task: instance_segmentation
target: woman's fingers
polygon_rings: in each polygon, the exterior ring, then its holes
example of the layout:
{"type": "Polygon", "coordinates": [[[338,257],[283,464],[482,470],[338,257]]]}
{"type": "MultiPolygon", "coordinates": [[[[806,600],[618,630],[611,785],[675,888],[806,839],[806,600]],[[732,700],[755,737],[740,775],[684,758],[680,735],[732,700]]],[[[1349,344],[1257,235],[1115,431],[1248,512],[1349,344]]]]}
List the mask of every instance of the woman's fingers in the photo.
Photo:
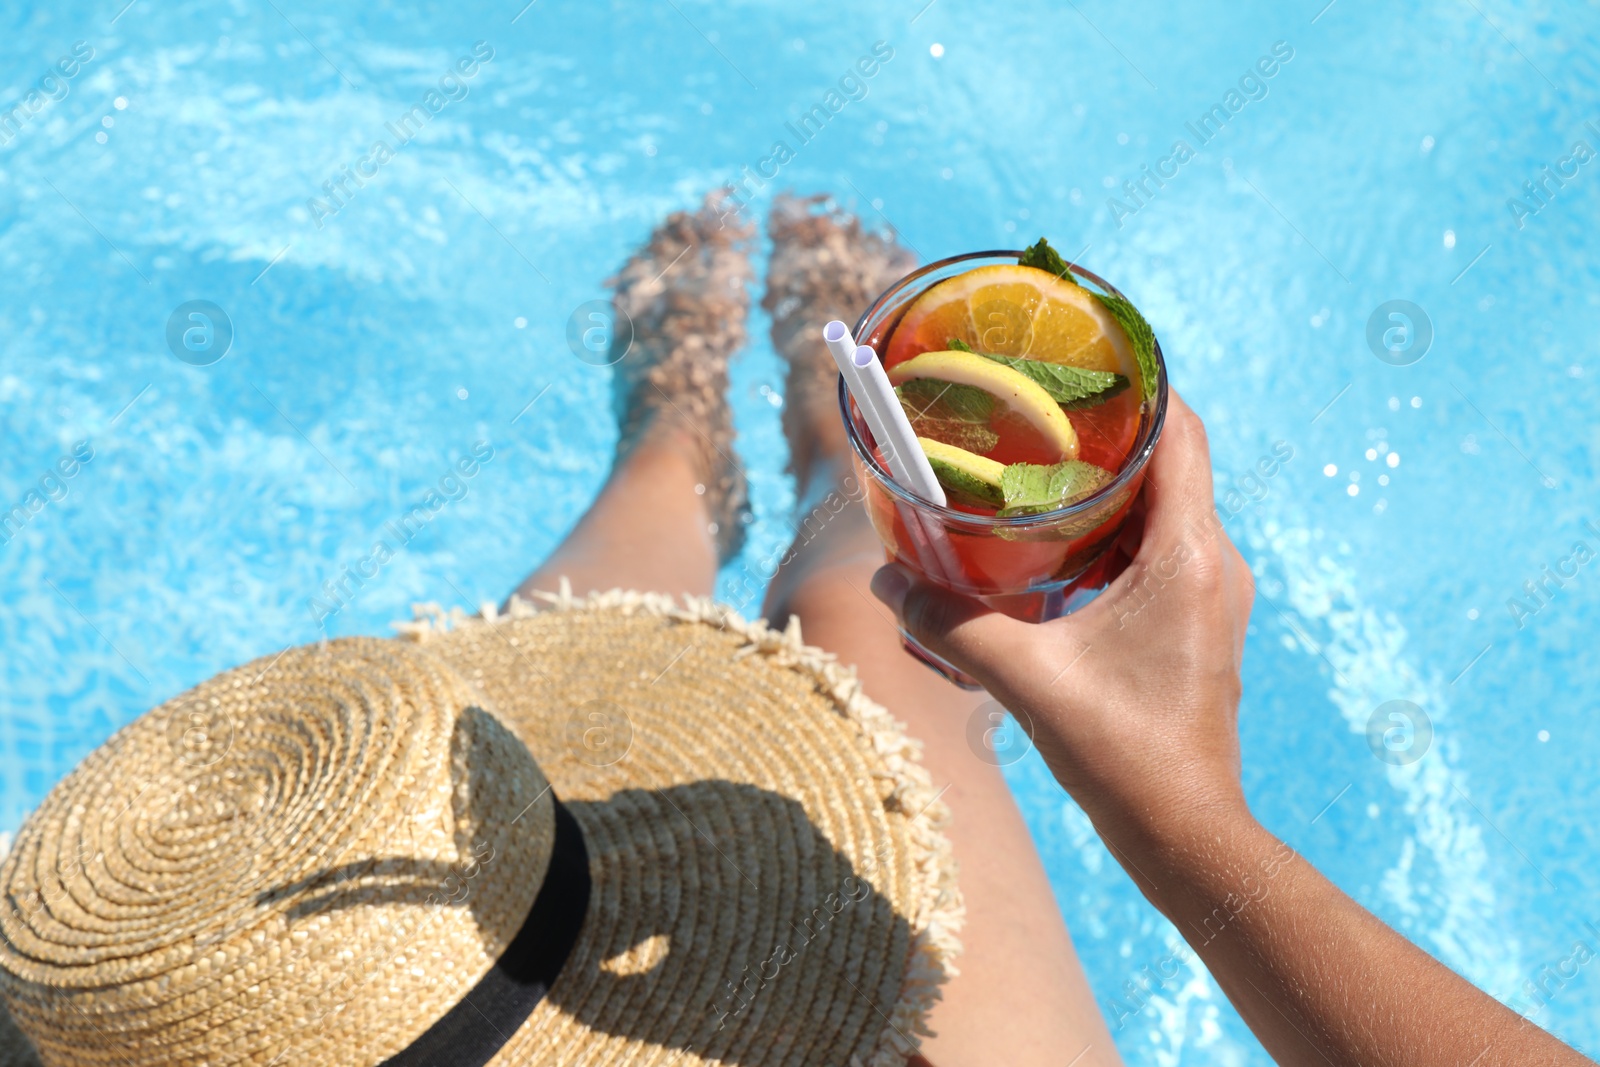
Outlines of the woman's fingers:
{"type": "Polygon", "coordinates": [[[992,691],[1016,688],[1005,682],[1014,681],[1039,665],[1041,642],[1047,635],[1047,628],[1017,620],[991,609],[976,600],[917,579],[911,572],[892,564],[879,569],[872,581],[872,591],[897,615],[904,630],[927,649],[977,679],[992,691]]]}
{"type": "Polygon", "coordinates": [[[1201,530],[1210,531],[1217,527],[1208,440],[1200,419],[1175,391],[1171,394],[1165,430],[1147,468],[1143,490],[1146,518],[1141,545],[1141,552],[1164,556],[1201,530]]]}

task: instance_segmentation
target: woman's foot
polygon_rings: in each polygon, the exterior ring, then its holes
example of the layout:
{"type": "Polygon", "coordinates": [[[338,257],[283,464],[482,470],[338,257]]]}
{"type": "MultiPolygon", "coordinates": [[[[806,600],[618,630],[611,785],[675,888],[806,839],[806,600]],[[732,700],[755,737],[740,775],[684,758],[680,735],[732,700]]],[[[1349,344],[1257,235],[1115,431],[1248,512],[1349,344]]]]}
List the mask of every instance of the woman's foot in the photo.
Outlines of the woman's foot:
{"type": "Polygon", "coordinates": [[[667,218],[610,283],[615,286],[614,306],[632,321],[633,345],[615,367],[615,395],[621,432],[618,450],[619,466],[641,448],[679,450],[691,461],[720,558],[736,554],[743,542],[747,518],[745,477],[733,447],[734,434],[727,397],[729,360],[745,341],[751,271],[747,246],[754,227],[729,222],[718,206],[723,193],[711,193],[698,212],[677,212],[667,218]]]}
{"type": "Polygon", "coordinates": [[[915,266],[915,257],[888,236],[864,231],[858,218],[842,212],[825,196],[804,197],[778,196],[767,222],[773,248],[762,305],[772,316],[771,340],[788,366],[783,426],[790,446],[792,468],[803,493],[820,461],[834,478],[842,473],[847,448],[837,402],[837,371],[820,337],[822,327],[833,318],[853,323],[872,300],[915,266]]]}

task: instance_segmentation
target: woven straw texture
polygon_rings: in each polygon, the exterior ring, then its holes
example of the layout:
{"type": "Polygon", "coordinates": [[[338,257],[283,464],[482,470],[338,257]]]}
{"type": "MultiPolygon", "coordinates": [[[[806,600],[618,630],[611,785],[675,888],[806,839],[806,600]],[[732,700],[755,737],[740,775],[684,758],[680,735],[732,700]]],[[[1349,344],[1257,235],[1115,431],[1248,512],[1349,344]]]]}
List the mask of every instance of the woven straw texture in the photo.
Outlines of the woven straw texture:
{"type": "Polygon", "coordinates": [[[962,911],[938,797],[902,730],[831,657],[710,603],[617,592],[577,601],[567,593],[474,617],[424,608],[401,641],[338,641],[226,673],[130,725],[63,782],[24,828],[0,876],[16,908],[0,917],[0,988],[47,1063],[376,1065],[415,1038],[477,982],[526,915],[548,859],[552,822],[546,779],[584,830],[593,886],[582,934],[552,990],[494,1060],[494,1064],[902,1064],[954,959],[962,911]],[[301,727],[288,706],[317,709],[301,727]]]}
{"type": "Polygon", "coordinates": [[[24,825],[0,875],[9,907],[0,910],[0,984],[13,1015],[48,1065],[268,1064],[292,1034],[298,1063],[375,1064],[409,1044],[415,1010],[450,1004],[477,983],[519,929],[544,873],[553,839],[554,816],[545,781],[526,750],[494,718],[476,709],[460,678],[436,658],[393,640],[351,639],[289,652],[224,673],[132,722],[63,779],[24,825]],[[504,816],[535,805],[515,826],[504,816]]]}

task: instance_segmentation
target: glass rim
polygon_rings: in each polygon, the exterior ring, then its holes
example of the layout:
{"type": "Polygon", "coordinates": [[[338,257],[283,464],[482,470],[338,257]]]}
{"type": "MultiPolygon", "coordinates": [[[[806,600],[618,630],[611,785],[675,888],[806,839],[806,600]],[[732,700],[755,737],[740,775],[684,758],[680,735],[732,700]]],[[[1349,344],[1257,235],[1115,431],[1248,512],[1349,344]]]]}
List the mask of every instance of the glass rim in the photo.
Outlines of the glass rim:
{"type": "MultiPolygon", "coordinates": [[[[851,397],[842,375],[837,384],[842,419],[850,446],[869,472],[895,496],[913,507],[962,523],[989,528],[1017,528],[1051,524],[1089,512],[1126,486],[1143,471],[1161,435],[1168,404],[1169,389],[1168,376],[1159,338],[1153,339],[1157,378],[1153,412],[1129,453],[1128,459],[1110,482],[1083,499],[1051,511],[1027,515],[1006,517],[975,514],[936,504],[901,486],[868,449],[857,431],[851,412],[851,397]]],[[[933,272],[952,265],[979,259],[1020,259],[1021,250],[992,250],[965,253],[929,263],[902,277],[879,295],[857,321],[853,334],[859,341],[867,325],[889,300],[933,272]]],[[[1069,271],[1093,283],[1110,296],[1127,297],[1096,274],[1068,260],[1069,271]]]]}

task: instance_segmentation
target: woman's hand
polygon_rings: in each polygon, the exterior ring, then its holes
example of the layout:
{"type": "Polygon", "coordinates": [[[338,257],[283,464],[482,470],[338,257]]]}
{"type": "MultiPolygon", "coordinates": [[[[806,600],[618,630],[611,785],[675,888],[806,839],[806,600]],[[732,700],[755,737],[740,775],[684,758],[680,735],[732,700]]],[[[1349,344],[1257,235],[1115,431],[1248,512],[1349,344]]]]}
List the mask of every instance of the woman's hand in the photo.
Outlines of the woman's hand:
{"type": "Polygon", "coordinates": [[[1195,414],[1174,392],[1162,438],[1153,456],[1125,541],[1133,561],[1099,598],[1077,613],[1042,625],[1016,621],[973,600],[922,582],[896,566],[882,568],[872,587],[920,642],[978,680],[1028,729],[1055,775],[1113,843],[1127,833],[1159,839],[1218,819],[1246,814],[1240,784],[1236,715],[1240,692],[1240,665],[1254,586],[1247,566],[1224,532],[1214,506],[1209,452],[1204,428],[1195,414]]]}
{"type": "Polygon", "coordinates": [[[1127,871],[1188,940],[1277,1063],[1349,1067],[1380,1062],[1424,1067],[1520,1067],[1530,1063],[1593,1064],[1460,978],[1365,911],[1250,816],[1240,789],[1236,715],[1240,692],[1239,667],[1253,593],[1252,577],[1215,515],[1206,435],[1196,416],[1174,393],[1166,430],[1146,473],[1142,536],[1127,570],[1081,612],[1041,625],[1019,622],[887,567],[877,572],[873,588],[927,647],[978,679],[1031,731],[1046,762],[1092,819],[1127,871]]]}

